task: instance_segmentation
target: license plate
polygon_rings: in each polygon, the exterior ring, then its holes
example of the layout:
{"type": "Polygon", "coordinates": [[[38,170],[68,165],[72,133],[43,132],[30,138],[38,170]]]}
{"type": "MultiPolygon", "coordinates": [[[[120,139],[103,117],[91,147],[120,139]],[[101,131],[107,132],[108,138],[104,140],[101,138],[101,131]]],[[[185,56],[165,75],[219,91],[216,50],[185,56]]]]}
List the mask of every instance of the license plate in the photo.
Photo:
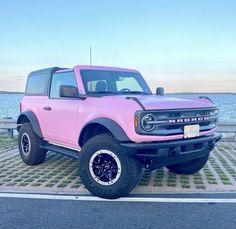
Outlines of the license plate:
{"type": "Polygon", "coordinates": [[[199,125],[186,125],[188,126],[184,126],[184,138],[189,138],[198,137],[200,132],[200,130],[199,125]]]}

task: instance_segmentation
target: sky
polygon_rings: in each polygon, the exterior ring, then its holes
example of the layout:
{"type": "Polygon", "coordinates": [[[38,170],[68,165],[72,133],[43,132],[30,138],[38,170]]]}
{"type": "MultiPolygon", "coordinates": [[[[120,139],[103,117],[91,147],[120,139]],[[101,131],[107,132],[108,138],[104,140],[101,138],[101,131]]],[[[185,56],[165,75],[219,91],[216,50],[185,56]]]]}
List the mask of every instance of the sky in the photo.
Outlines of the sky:
{"type": "Polygon", "coordinates": [[[70,67],[79,64],[89,64],[89,47],[92,46],[92,65],[98,65],[134,68],[139,70],[154,91],[157,86],[163,86],[166,92],[236,92],[236,0],[150,0],[142,1],[132,0],[106,1],[102,0],[96,1],[69,0],[45,1],[14,0],[8,1],[0,0],[0,90],[11,91],[24,91],[27,74],[31,71],[51,66],[70,67]]]}

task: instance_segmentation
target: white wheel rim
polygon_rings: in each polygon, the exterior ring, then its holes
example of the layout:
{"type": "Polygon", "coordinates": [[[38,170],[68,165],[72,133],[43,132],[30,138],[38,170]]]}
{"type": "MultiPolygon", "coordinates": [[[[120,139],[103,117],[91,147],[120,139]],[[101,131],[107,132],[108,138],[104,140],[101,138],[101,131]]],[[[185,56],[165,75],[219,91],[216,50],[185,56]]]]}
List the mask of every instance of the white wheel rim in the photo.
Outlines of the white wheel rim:
{"type": "Polygon", "coordinates": [[[121,173],[121,163],[119,159],[112,151],[103,149],[103,150],[96,151],[91,157],[89,163],[89,170],[92,177],[96,182],[102,185],[107,186],[112,185],[116,183],[120,177],[121,173]]]}

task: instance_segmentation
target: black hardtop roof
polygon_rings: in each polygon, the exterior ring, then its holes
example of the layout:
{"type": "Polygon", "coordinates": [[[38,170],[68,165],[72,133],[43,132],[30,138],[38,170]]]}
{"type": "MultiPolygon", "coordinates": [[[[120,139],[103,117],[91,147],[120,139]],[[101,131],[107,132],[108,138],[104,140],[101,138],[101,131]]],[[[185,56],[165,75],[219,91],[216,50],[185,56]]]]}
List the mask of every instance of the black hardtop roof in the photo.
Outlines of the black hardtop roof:
{"type": "Polygon", "coordinates": [[[58,70],[63,70],[67,68],[52,67],[48,68],[47,68],[34,71],[29,74],[29,76],[40,75],[46,75],[51,76],[54,72],[58,70]]]}
{"type": "MultiPolygon", "coordinates": [[[[25,95],[47,95],[49,91],[49,87],[50,81],[52,74],[59,70],[64,70],[68,68],[51,67],[49,68],[47,68],[39,70],[34,71],[29,74],[28,77],[26,85],[25,95]],[[33,82],[35,79],[37,83],[37,79],[42,79],[42,81],[43,82],[39,81],[44,84],[43,89],[44,87],[43,91],[37,92],[31,91],[30,88],[31,88],[29,82],[33,82]]],[[[32,85],[34,85],[33,83],[32,85]]]]}

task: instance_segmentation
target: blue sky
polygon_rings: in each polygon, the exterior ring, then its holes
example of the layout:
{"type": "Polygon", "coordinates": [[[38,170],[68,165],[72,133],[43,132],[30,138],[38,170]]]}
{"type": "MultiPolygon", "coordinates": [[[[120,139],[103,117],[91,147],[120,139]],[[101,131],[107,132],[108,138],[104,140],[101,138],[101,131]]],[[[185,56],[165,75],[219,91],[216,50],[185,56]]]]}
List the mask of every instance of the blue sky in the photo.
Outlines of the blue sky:
{"type": "Polygon", "coordinates": [[[0,1],[0,90],[16,90],[23,91],[27,73],[33,70],[51,66],[66,66],[71,67],[77,64],[89,64],[89,46],[92,46],[93,58],[93,65],[103,65],[135,68],[141,71],[153,89],[157,86],[164,86],[168,92],[183,91],[199,92],[204,91],[227,91],[236,92],[236,0],[192,0],[132,1],[88,1],[77,1],[73,0],[63,1],[40,1],[10,0],[12,1],[0,1]]]}

